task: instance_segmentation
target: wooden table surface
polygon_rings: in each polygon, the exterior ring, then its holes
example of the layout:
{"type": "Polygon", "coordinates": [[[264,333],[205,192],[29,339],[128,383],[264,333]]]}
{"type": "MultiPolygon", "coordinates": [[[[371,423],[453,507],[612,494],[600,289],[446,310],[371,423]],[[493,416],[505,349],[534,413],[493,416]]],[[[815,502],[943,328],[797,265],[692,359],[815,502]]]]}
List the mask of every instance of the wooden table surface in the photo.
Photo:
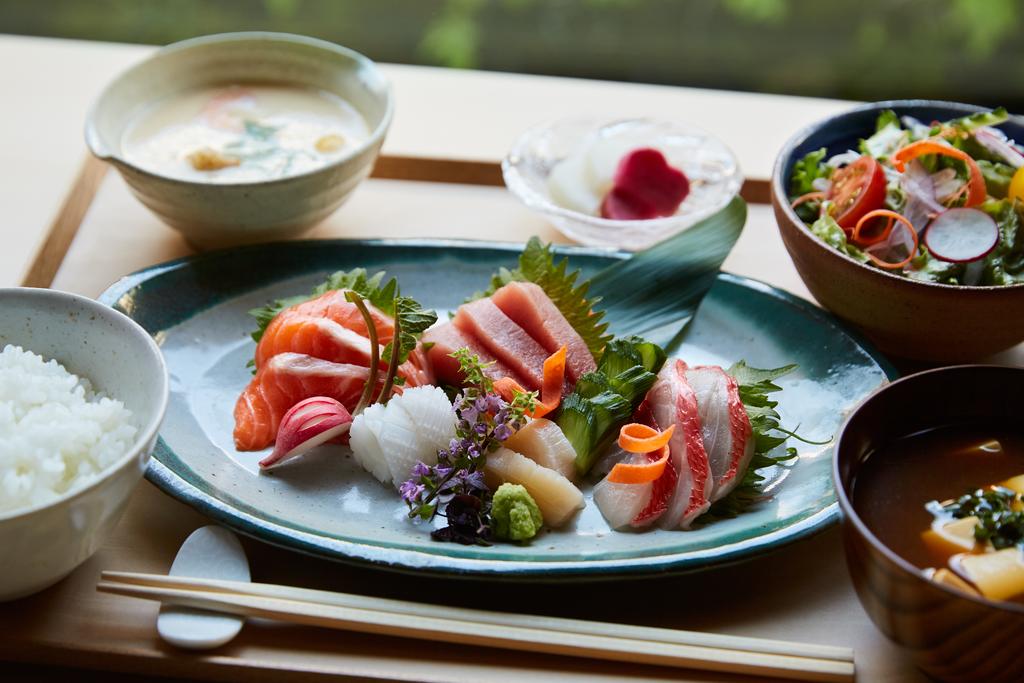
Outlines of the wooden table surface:
{"type": "MultiPolygon", "coordinates": [[[[618,664],[588,662],[266,624],[250,624],[234,642],[209,654],[184,653],[164,645],[155,635],[155,604],[96,593],[93,588],[101,569],[165,572],[182,540],[205,519],[143,481],[115,533],[92,559],[59,584],[33,597],[0,606],[0,678],[7,680],[64,680],[67,666],[184,678],[259,681],[305,681],[334,676],[353,680],[506,681],[727,681],[733,678],[618,664]]],[[[52,287],[94,296],[126,272],[193,252],[133,199],[118,176],[87,163],[80,132],[89,103],[108,80],[152,48],[0,36],[0,86],[16,107],[6,107],[0,142],[5,249],[0,250],[0,287],[52,275],[52,287]],[[78,178],[79,195],[65,202],[68,187],[78,178]]],[[[316,560],[246,540],[256,580],[464,605],[512,604],[522,611],[853,646],[862,681],[923,681],[907,658],[874,629],[857,601],[846,574],[836,528],[752,562],[684,577],[592,586],[526,587],[394,575],[316,560]]],[[[846,106],[840,102],[662,87],[384,65],[397,93],[397,115],[384,149],[387,155],[497,162],[520,130],[545,119],[600,112],[603,117],[646,115],[687,120],[717,134],[734,148],[748,177],[766,179],[776,150],[798,127],[846,106]]],[[[516,202],[503,188],[373,178],[309,237],[457,237],[523,241],[532,234],[560,241],[551,226],[516,202]]],[[[808,296],[781,244],[769,207],[752,204],[748,226],[724,268],[808,296]]],[[[1019,347],[995,359],[1024,366],[1024,349],[1019,347]]]]}

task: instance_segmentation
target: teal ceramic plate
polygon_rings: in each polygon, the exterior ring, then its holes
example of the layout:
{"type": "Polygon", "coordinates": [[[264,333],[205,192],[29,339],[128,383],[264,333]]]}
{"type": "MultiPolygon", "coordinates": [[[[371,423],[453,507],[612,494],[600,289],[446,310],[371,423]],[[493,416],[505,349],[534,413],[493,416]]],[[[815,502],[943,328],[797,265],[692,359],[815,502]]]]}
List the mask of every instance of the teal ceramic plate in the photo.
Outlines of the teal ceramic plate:
{"type": "MultiPolygon", "coordinates": [[[[837,511],[830,475],[832,447],[794,443],[801,455],[794,465],[769,472],[768,499],[746,514],[687,532],[656,530],[639,533],[610,531],[594,504],[589,504],[570,527],[545,533],[526,546],[467,547],[430,541],[428,529],[410,522],[398,495],[361,470],[343,446],[324,447],[271,475],[258,474],[259,453],[239,453],[232,447],[233,403],[251,376],[245,364],[254,354],[248,310],[274,298],[307,292],[329,272],[356,267],[385,270],[402,282],[403,291],[441,312],[453,309],[470,293],[481,288],[498,267],[514,265],[520,246],[470,242],[302,241],[216,252],[157,266],[126,277],[107,291],[101,299],[134,318],[156,337],[165,355],[171,379],[170,403],[162,432],[147,475],[159,487],[221,523],[268,542],[315,555],[392,569],[452,575],[486,575],[516,579],[600,579],[618,575],[695,570],[752,556],[820,530],[835,520],[837,511]]],[[[808,303],[759,282],[722,273],[706,297],[677,354],[689,362],[728,365],[740,358],[759,368],[799,363],[799,371],[781,380],[782,422],[812,439],[828,439],[858,401],[896,374],[883,360],[826,313],[808,303]]],[[[564,249],[573,265],[591,273],[624,256],[583,249],[564,249]]]]}

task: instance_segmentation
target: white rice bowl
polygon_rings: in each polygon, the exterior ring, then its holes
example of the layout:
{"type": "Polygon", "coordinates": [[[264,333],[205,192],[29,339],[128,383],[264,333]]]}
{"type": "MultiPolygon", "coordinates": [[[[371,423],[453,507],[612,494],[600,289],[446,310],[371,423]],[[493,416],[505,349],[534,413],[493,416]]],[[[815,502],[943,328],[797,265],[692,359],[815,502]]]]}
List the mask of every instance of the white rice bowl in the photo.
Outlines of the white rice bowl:
{"type": "Polygon", "coordinates": [[[0,352],[0,513],[47,503],[72,490],[79,489],[97,478],[101,472],[122,458],[133,446],[138,431],[132,423],[132,414],[122,402],[93,391],[88,380],[72,374],[54,360],[47,361],[40,356],[16,346],[8,345],[0,352]]]}

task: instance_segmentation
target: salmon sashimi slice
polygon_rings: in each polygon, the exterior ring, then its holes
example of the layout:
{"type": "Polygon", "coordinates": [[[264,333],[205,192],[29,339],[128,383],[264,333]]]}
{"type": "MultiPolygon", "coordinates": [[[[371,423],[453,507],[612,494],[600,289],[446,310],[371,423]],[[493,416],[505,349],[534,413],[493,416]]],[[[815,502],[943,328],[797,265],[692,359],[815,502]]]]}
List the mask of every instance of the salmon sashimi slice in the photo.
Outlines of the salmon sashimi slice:
{"type": "MultiPolygon", "coordinates": [[[[369,336],[366,323],[355,304],[346,300],[346,290],[333,290],[315,298],[295,305],[278,314],[290,313],[313,317],[328,318],[342,326],[364,337],[369,336]]],[[[367,302],[366,303],[374,323],[379,341],[382,346],[390,342],[394,334],[394,323],[392,318],[367,302]]]]}
{"type": "Polygon", "coordinates": [[[474,338],[495,357],[523,379],[522,386],[530,390],[539,390],[543,383],[543,365],[549,353],[522,328],[501,311],[491,299],[485,298],[465,304],[459,308],[452,322],[465,336],[474,338]]]}
{"type": "Polygon", "coordinates": [[[512,282],[498,289],[491,298],[497,307],[541,345],[548,354],[554,353],[564,346],[567,350],[567,373],[573,384],[584,374],[596,370],[596,364],[593,356],[584,341],[540,286],[529,282],[512,282]]]}
{"type": "Polygon", "coordinates": [[[670,424],[676,426],[669,444],[671,462],[678,475],[675,490],[666,510],[659,520],[659,525],[665,528],[688,528],[696,518],[708,510],[714,484],[710,464],[704,447],[701,421],[695,392],[688,382],[686,376],[687,366],[682,360],[665,364],[647,397],[656,423],[666,429],[670,424]]]}
{"type": "Polygon", "coordinates": [[[238,450],[259,450],[270,446],[275,440],[281,419],[290,408],[300,401],[315,396],[325,396],[337,400],[350,410],[354,409],[369,377],[369,369],[363,366],[335,363],[296,353],[283,353],[272,357],[255,375],[237,401],[234,412],[235,421],[234,438],[238,450]]]}
{"type": "Polygon", "coordinates": [[[439,380],[454,386],[461,386],[464,380],[460,370],[460,363],[450,355],[457,350],[465,347],[478,357],[480,361],[486,365],[485,372],[490,378],[496,380],[509,376],[522,386],[525,381],[506,365],[497,359],[472,336],[464,334],[449,321],[436,326],[425,332],[421,339],[422,343],[421,349],[429,345],[425,353],[435,377],[439,380]]]}
{"type": "Polygon", "coordinates": [[[286,310],[275,317],[268,326],[257,346],[255,354],[255,367],[260,368],[272,357],[281,353],[292,352],[311,356],[333,362],[369,366],[372,345],[368,338],[326,317],[314,317],[286,310]]]}
{"type": "MultiPolygon", "coordinates": [[[[255,362],[257,369],[278,354],[291,352],[302,354],[337,363],[370,366],[371,344],[369,339],[327,317],[314,317],[286,310],[272,320],[257,346],[255,354],[255,362]]],[[[433,377],[423,353],[414,351],[398,369],[398,375],[404,378],[406,386],[418,386],[432,383],[433,377]]],[[[389,363],[381,359],[379,363],[380,369],[386,372],[389,363]]]]}
{"type": "Polygon", "coordinates": [[[724,497],[741,481],[753,455],[754,443],[750,421],[740,397],[737,382],[719,366],[699,366],[686,371],[687,380],[695,392],[701,422],[704,446],[708,457],[715,486],[710,499],[712,503],[724,497]]]}

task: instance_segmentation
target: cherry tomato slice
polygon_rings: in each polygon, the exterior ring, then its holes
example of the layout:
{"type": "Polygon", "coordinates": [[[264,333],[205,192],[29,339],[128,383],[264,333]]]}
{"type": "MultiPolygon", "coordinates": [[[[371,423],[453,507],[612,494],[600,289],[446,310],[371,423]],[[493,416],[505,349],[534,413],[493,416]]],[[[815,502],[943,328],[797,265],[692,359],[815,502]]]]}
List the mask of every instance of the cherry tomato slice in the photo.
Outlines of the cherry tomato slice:
{"type": "Polygon", "coordinates": [[[886,197],[886,184],[885,175],[881,165],[872,156],[864,155],[852,163],[833,172],[831,187],[827,198],[835,204],[837,211],[837,222],[843,228],[849,230],[854,228],[861,217],[870,212],[882,208],[886,197]]]}

